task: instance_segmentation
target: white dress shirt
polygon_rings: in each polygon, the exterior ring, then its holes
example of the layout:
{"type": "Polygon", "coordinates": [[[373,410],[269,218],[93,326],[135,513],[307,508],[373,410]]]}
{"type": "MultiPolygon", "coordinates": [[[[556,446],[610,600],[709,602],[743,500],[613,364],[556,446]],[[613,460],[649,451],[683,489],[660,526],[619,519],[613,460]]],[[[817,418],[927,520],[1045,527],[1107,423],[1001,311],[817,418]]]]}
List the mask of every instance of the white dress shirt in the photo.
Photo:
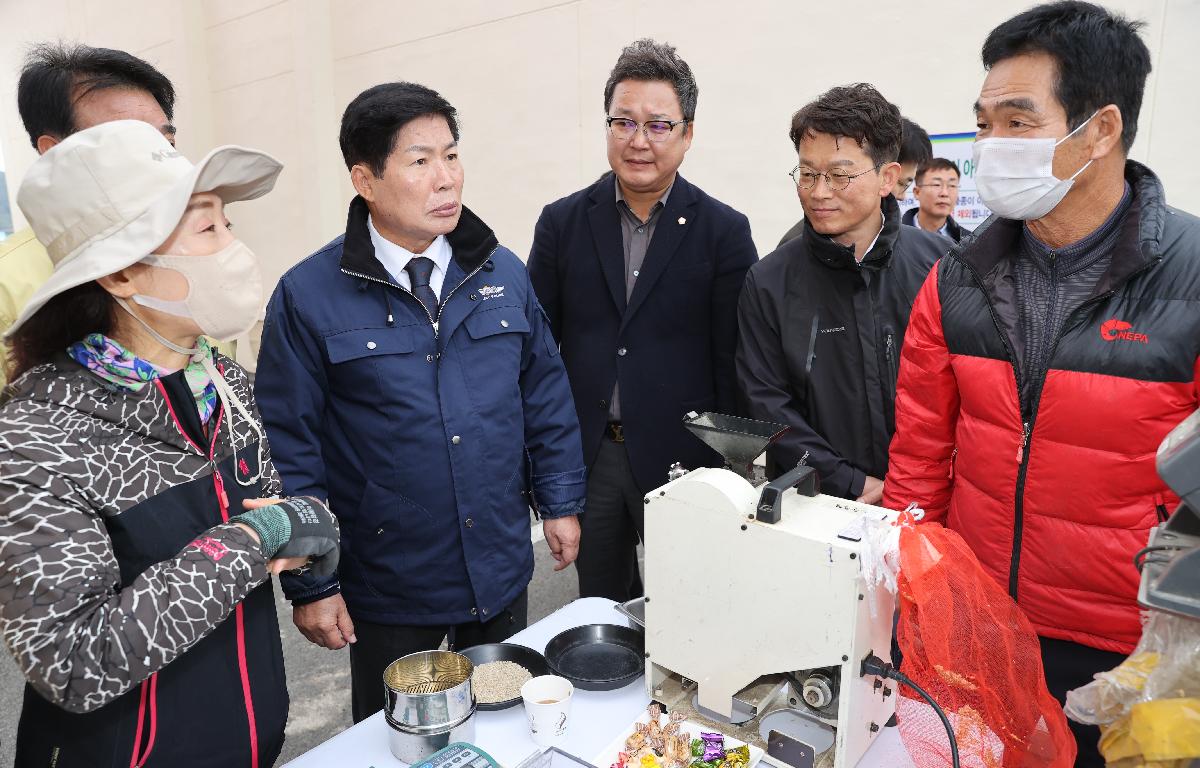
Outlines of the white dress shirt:
{"type": "Polygon", "coordinates": [[[422,254],[415,254],[383,237],[374,226],[371,216],[368,215],[368,229],[376,256],[396,282],[404,288],[411,291],[411,281],[405,268],[409,261],[416,256],[428,257],[435,263],[430,278],[430,287],[440,299],[442,286],[452,257],[452,249],[444,236],[438,236],[422,254]]]}

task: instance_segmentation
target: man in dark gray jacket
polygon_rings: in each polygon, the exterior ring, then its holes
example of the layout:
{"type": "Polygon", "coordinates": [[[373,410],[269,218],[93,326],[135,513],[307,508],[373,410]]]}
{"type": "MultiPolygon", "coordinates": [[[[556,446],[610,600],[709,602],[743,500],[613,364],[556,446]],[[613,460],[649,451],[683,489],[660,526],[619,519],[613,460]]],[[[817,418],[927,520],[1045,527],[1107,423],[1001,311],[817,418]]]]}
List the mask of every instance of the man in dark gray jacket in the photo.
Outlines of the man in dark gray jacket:
{"type": "Polygon", "coordinates": [[[902,168],[896,161],[902,136],[900,111],[869,84],[833,88],[794,114],[790,135],[799,157],[792,174],[805,215],[803,232],[751,267],[739,303],[739,339],[735,365],[744,414],[753,418],[789,424],[791,430],[768,451],[768,475],[774,477],[802,462],[817,468],[825,493],[872,503],[880,501],[889,445],[894,427],[894,399],[900,349],[913,299],[934,262],[952,243],[913,227],[902,227],[893,189],[902,168]]]}
{"type": "MultiPolygon", "coordinates": [[[[898,202],[904,198],[916,178],[918,168],[932,158],[932,144],[928,134],[922,127],[911,120],[901,116],[901,137],[895,162],[899,163],[900,169],[892,191],[898,202]]],[[[803,218],[786,231],[776,247],[781,247],[786,243],[801,236],[806,226],[803,218]]]]}

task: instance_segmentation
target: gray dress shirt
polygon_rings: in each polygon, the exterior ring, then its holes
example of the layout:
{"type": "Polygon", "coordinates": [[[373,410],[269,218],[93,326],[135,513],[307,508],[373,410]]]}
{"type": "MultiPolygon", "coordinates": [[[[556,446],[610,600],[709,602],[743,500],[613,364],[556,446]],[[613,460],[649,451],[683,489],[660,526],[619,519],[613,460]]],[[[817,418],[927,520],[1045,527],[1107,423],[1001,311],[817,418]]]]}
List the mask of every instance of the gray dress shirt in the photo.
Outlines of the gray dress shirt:
{"type": "MultiPolygon", "coordinates": [[[[624,255],[626,297],[627,301],[631,296],[636,280],[639,275],[658,220],[660,217],[671,190],[670,186],[652,207],[647,220],[643,221],[635,214],[624,198],[619,180],[614,185],[621,229],[624,255]]],[[[619,384],[615,384],[609,408],[609,418],[613,421],[620,421],[619,384]]]]}

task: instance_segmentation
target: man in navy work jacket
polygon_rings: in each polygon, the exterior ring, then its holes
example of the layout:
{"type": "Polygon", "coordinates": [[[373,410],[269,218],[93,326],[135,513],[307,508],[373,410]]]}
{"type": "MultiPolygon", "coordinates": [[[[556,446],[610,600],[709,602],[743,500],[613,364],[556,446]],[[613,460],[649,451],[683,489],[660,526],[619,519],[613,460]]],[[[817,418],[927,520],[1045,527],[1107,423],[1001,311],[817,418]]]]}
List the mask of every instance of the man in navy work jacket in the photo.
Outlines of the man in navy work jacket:
{"type": "Polygon", "coordinates": [[[366,90],[347,106],[341,125],[340,146],[358,196],[351,202],[346,232],[282,276],[268,307],[255,390],[287,494],[325,497],[342,524],[343,540],[339,579],[321,582],[304,573],[282,581],[298,628],[312,642],[332,649],[351,644],[353,717],[358,722],[381,708],[383,668],[401,655],[438,647],[447,636],[454,647],[501,641],[526,625],[526,588],[533,570],[529,507],[535,507],[560,570],[575,560],[586,475],[570,390],[557,347],[522,264],[478,217],[460,204],[463,180],[456,110],[438,94],[412,83],[389,83],[366,90]]]}
{"type": "Polygon", "coordinates": [[[626,600],[642,594],[634,547],[643,532],[643,496],[666,481],[671,464],[721,466],[722,459],[681,426],[687,411],[737,412],[734,362],[737,300],[745,275],[757,256],[746,217],[687,182],[677,172],[692,141],[698,89],[692,71],[671,46],[641,39],[624,49],[605,84],[604,101],[608,159],[612,170],[593,185],[547,206],[538,220],[528,270],[560,345],[574,395],[589,469],[587,505],[577,566],[581,595],[626,600]]]}

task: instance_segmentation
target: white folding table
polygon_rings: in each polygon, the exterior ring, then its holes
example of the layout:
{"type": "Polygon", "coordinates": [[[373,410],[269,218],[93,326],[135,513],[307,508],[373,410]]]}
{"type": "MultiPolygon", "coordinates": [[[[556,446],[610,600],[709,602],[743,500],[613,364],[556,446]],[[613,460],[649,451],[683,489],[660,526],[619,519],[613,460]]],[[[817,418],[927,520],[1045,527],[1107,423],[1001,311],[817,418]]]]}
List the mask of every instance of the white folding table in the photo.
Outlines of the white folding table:
{"type": "MultiPolygon", "coordinates": [[[[586,761],[592,760],[637,717],[649,703],[643,676],[618,690],[599,692],[576,690],[573,696],[568,737],[561,749],[586,761]]],[[[284,768],[398,768],[405,765],[391,755],[388,746],[388,728],[382,711],[335,736],[287,764],[284,768]]],[[[505,710],[481,712],[476,715],[476,734],[473,742],[507,768],[512,768],[540,750],[531,740],[523,707],[519,705],[505,710]]],[[[576,626],[597,623],[630,625],[628,620],[616,611],[612,601],[599,598],[582,598],[571,603],[513,636],[509,641],[543,652],[548,641],[560,632],[576,626]]],[[[912,765],[895,728],[885,728],[860,763],[860,768],[907,768],[912,765]]]]}

